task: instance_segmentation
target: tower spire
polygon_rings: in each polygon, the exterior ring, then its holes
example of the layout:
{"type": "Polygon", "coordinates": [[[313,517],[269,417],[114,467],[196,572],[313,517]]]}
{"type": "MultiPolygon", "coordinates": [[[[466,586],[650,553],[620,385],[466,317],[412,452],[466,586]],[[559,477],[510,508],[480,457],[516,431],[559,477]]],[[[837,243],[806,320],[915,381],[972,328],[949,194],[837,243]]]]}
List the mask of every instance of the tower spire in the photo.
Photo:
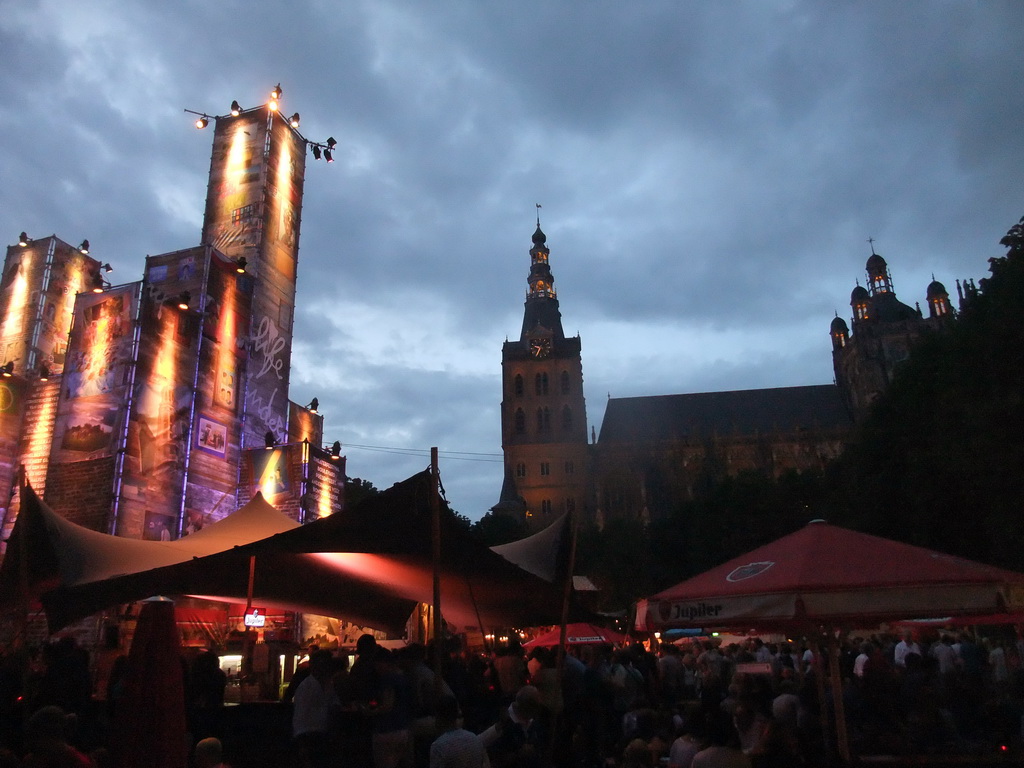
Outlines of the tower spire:
{"type": "Polygon", "coordinates": [[[533,336],[538,327],[543,328],[556,339],[564,339],[556,291],[554,287],[554,278],[550,270],[549,259],[550,252],[546,244],[546,236],[540,227],[539,217],[540,203],[535,205],[537,210],[537,227],[532,237],[533,246],[530,250],[531,264],[528,280],[529,288],[527,294],[521,338],[524,342],[533,336]]]}

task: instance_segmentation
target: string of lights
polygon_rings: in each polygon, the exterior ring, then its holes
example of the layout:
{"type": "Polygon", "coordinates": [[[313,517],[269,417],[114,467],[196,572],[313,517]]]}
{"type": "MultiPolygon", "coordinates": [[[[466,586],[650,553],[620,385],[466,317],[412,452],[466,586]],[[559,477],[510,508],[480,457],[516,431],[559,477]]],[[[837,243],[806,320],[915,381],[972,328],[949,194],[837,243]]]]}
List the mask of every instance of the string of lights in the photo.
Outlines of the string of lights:
{"type": "MultiPolygon", "coordinates": [[[[492,463],[499,463],[503,461],[503,455],[498,453],[487,453],[439,450],[438,456],[451,460],[474,461],[492,463]]],[[[418,456],[430,457],[430,449],[407,448],[363,445],[348,443],[344,443],[345,449],[355,449],[399,455],[418,456]]]]}
{"type": "MultiPolygon", "coordinates": [[[[335,138],[330,136],[325,142],[316,142],[308,139],[298,132],[301,117],[296,111],[287,120],[292,129],[298,134],[312,154],[315,160],[323,159],[328,163],[334,163],[333,153],[337,145],[335,138]]],[[[195,127],[200,130],[205,129],[213,119],[232,117],[236,117],[254,108],[243,108],[237,100],[233,100],[230,106],[229,115],[212,115],[208,113],[187,109],[182,110],[186,113],[198,116],[194,123],[195,127]]],[[[269,99],[265,105],[273,112],[279,112],[282,92],[280,83],[271,90],[269,99]]]]}

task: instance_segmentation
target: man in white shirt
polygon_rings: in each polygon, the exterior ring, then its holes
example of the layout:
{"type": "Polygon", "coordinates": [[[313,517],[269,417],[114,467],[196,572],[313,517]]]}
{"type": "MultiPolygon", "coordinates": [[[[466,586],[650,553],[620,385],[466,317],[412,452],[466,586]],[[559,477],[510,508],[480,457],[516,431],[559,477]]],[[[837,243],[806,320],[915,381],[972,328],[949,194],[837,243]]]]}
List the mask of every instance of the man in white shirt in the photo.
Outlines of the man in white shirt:
{"type": "Polygon", "coordinates": [[[318,650],[311,655],[309,665],[310,673],[298,687],[294,695],[293,724],[293,734],[302,768],[320,768],[327,765],[329,754],[329,736],[331,711],[340,703],[333,685],[334,662],[330,651],[318,650]]]}
{"type": "Polygon", "coordinates": [[[436,718],[438,727],[441,733],[430,746],[429,768],[491,768],[486,750],[480,737],[458,725],[458,705],[454,696],[444,696],[438,701],[436,718]]]}
{"type": "Polygon", "coordinates": [[[903,632],[903,638],[900,642],[896,644],[894,651],[894,664],[899,667],[906,668],[906,656],[911,653],[921,656],[922,652],[919,645],[913,639],[913,634],[909,629],[903,632]]]}

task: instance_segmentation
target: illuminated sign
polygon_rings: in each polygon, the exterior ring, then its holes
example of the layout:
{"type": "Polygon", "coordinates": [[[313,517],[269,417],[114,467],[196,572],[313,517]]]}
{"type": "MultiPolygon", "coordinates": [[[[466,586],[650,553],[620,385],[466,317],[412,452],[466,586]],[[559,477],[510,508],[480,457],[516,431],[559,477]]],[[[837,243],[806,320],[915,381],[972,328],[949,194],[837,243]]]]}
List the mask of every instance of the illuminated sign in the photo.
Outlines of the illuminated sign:
{"type": "Polygon", "coordinates": [[[256,628],[261,628],[265,626],[266,620],[265,614],[258,608],[251,608],[244,616],[244,626],[256,628]]]}

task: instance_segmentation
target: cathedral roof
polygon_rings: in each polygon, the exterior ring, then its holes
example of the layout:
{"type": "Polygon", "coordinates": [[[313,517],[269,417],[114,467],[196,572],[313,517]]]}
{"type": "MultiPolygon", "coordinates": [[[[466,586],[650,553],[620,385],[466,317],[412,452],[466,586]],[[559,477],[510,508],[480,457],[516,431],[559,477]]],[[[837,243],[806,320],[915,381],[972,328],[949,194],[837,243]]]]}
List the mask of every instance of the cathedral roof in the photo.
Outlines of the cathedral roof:
{"type": "Polygon", "coordinates": [[[927,298],[930,299],[944,296],[948,296],[948,292],[942,283],[933,279],[933,281],[928,285],[926,293],[927,298]]]}
{"type": "Polygon", "coordinates": [[[649,442],[665,440],[702,439],[714,437],[748,436],[823,430],[847,430],[852,423],[836,385],[815,385],[795,387],[609,399],[598,442],[649,442]]]}
{"type": "Polygon", "coordinates": [[[526,506],[525,502],[518,492],[512,471],[511,466],[506,466],[505,470],[505,474],[498,503],[491,507],[490,510],[496,512],[520,517],[526,512],[526,506]]]}
{"type": "Polygon", "coordinates": [[[878,274],[884,275],[887,271],[887,264],[885,260],[882,256],[873,253],[866,262],[866,270],[870,276],[878,274]]]}
{"type": "Polygon", "coordinates": [[[919,319],[919,313],[913,308],[899,301],[893,293],[887,292],[875,295],[871,299],[870,316],[873,321],[885,323],[919,319]]]}

